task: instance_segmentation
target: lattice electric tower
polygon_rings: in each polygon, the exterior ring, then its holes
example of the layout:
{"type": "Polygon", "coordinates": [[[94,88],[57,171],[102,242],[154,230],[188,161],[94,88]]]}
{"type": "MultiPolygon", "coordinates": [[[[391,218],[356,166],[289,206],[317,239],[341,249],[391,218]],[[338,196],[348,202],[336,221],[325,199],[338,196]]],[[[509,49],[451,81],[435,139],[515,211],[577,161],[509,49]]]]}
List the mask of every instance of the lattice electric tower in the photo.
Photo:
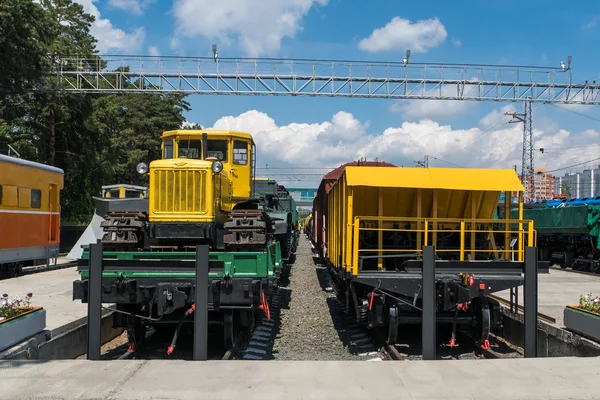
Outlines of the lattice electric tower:
{"type": "Polygon", "coordinates": [[[514,119],[508,122],[511,123],[523,123],[523,143],[522,156],[521,179],[525,188],[525,193],[526,201],[535,200],[536,196],[534,177],[534,156],[533,135],[532,112],[531,102],[528,98],[524,103],[524,113],[504,113],[514,119]]]}

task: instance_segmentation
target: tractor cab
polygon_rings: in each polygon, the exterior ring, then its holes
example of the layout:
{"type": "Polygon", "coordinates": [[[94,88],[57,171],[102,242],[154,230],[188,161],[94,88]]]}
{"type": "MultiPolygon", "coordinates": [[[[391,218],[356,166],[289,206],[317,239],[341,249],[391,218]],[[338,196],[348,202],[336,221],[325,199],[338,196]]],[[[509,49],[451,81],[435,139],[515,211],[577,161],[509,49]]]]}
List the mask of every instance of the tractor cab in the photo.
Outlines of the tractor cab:
{"type": "Polygon", "coordinates": [[[150,196],[150,221],[218,221],[220,212],[230,212],[238,203],[251,197],[251,192],[254,162],[254,143],[250,134],[243,132],[212,130],[175,130],[162,133],[161,159],[150,163],[150,193],[155,193],[150,196]]]}

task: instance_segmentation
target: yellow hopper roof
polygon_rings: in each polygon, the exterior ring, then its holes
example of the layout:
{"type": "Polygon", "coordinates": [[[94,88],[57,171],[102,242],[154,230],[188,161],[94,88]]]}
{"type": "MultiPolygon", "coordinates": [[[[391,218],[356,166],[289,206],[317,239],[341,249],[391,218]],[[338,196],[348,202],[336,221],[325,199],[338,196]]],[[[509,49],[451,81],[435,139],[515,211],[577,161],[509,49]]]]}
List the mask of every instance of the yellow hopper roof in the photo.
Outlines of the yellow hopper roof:
{"type": "Polygon", "coordinates": [[[345,170],[347,186],[382,187],[411,188],[480,191],[525,191],[515,171],[511,169],[478,169],[456,168],[390,168],[364,167],[349,166],[345,170]]]}

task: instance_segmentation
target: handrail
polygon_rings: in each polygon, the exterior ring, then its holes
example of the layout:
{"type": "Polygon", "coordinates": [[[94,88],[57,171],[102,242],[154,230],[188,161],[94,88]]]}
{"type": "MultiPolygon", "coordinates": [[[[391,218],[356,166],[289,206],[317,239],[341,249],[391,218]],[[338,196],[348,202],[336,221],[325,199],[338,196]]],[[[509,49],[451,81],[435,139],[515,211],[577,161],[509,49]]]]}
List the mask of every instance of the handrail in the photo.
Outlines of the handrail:
{"type": "Polygon", "coordinates": [[[372,253],[381,255],[386,253],[391,254],[397,254],[408,253],[421,254],[423,249],[407,248],[416,243],[422,243],[426,246],[431,244],[436,246],[436,252],[441,254],[456,253],[460,261],[465,261],[465,253],[470,253],[473,260],[476,253],[483,254],[496,254],[496,258],[511,259],[511,254],[516,254],[519,261],[524,261],[525,242],[534,246],[537,246],[537,233],[533,227],[533,220],[506,219],[446,218],[391,217],[375,216],[355,216],[352,226],[354,235],[352,254],[352,266],[353,274],[358,274],[359,254],[372,253]],[[410,244],[405,248],[383,248],[378,239],[376,248],[360,248],[359,231],[382,232],[399,232],[411,234],[408,238],[410,244]],[[520,243],[515,249],[506,247],[502,249],[497,249],[495,235],[505,235],[510,238],[517,238],[520,243]],[[460,244],[456,243],[447,248],[439,248],[440,234],[460,234],[460,244]],[[475,243],[475,238],[474,234],[485,234],[490,247],[478,249],[475,243]],[[379,223],[393,223],[397,226],[383,226],[379,223]],[[466,237],[470,236],[470,245],[467,245],[466,237]],[[451,227],[447,225],[456,225],[451,227]]]}

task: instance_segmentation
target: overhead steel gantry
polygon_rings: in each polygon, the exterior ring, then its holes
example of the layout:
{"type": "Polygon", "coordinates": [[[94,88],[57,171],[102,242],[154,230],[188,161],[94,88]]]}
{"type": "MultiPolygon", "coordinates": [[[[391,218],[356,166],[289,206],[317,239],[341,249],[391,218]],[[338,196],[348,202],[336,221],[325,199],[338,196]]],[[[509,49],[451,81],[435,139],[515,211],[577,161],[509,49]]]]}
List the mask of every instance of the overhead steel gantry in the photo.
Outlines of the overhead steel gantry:
{"type": "Polygon", "coordinates": [[[141,56],[101,56],[97,59],[63,58],[55,60],[53,76],[57,77],[58,85],[40,89],[76,92],[104,92],[113,93],[140,92],[230,95],[297,96],[364,98],[456,100],[493,101],[512,102],[523,101],[571,104],[600,104],[600,89],[596,83],[573,84],[571,68],[481,65],[433,64],[287,59],[225,59],[141,56]]]}
{"type": "Polygon", "coordinates": [[[257,177],[262,178],[268,178],[278,180],[285,182],[320,181],[323,177],[323,176],[332,171],[335,167],[330,168],[256,168],[257,177]]]}

